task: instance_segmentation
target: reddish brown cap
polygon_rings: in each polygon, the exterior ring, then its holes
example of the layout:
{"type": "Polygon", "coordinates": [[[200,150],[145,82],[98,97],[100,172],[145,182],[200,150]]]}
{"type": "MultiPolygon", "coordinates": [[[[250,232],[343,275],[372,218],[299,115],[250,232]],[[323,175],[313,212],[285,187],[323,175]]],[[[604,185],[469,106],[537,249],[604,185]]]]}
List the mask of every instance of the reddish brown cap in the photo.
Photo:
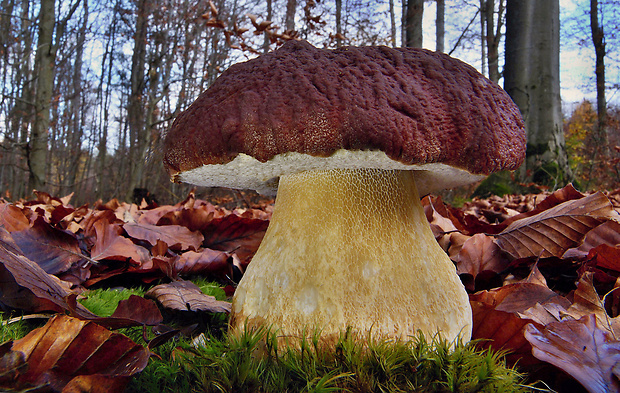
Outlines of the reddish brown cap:
{"type": "Polygon", "coordinates": [[[377,47],[346,47],[335,50],[318,49],[303,41],[290,41],[277,50],[249,61],[231,66],[184,112],[179,115],[165,138],[164,164],[174,179],[202,185],[263,189],[283,174],[310,169],[361,166],[387,169],[438,170],[443,178],[434,188],[459,185],[475,179],[495,171],[516,169],[524,160],[526,136],[519,110],[504,90],[468,65],[447,55],[422,49],[377,47]],[[455,177],[455,173],[465,173],[464,178],[455,177]],[[355,152],[352,157],[343,151],[355,152]]]}

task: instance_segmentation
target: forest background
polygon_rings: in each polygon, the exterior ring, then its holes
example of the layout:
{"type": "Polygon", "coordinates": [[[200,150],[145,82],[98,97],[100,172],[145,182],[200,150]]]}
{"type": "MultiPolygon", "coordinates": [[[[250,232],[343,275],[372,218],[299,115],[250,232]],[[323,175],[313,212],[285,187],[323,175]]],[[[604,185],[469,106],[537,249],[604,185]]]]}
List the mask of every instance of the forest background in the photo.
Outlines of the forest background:
{"type": "MultiPolygon", "coordinates": [[[[0,0],[0,60],[2,97],[0,103],[0,191],[7,201],[31,197],[33,188],[55,195],[74,193],[73,202],[79,204],[114,198],[133,200],[135,189],[146,190],[164,204],[184,199],[189,186],[171,184],[161,162],[161,140],[176,115],[185,108],[229,66],[280,46],[286,39],[306,39],[317,47],[334,48],[345,45],[422,46],[464,59],[493,80],[503,85],[506,54],[514,53],[510,37],[511,18],[505,10],[536,1],[472,0],[401,0],[197,0],[0,0]]],[[[553,93],[554,106],[560,110],[559,128],[545,131],[559,141],[561,154],[567,157],[562,173],[548,173],[544,183],[554,189],[572,180],[580,189],[617,188],[620,184],[620,71],[619,40],[620,7],[618,1],[551,1],[548,16],[559,20],[559,44],[553,56],[561,57],[563,73],[567,65],[591,64],[577,73],[576,83],[564,87],[565,101],[561,102],[559,91],[553,93]]],[[[538,180],[523,170],[521,181],[538,180]]],[[[559,67],[549,75],[559,83],[559,67]]]]}

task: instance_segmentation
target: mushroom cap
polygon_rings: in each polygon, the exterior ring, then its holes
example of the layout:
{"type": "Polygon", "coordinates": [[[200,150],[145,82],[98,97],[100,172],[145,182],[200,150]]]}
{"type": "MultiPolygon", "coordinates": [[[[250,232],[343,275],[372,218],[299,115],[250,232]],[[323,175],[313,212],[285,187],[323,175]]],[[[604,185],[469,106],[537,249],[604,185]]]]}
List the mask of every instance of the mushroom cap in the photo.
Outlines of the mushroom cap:
{"type": "Polygon", "coordinates": [[[526,134],[518,108],[505,91],[465,63],[444,54],[416,48],[362,47],[345,47],[334,50],[317,49],[305,41],[289,41],[277,50],[248,61],[231,66],[185,111],[176,118],[164,141],[164,164],[173,179],[206,186],[221,186],[235,188],[252,188],[262,192],[275,190],[280,175],[315,169],[356,168],[398,169],[419,170],[422,178],[421,193],[469,183],[498,170],[513,170],[520,166],[525,156],[526,134]]]}

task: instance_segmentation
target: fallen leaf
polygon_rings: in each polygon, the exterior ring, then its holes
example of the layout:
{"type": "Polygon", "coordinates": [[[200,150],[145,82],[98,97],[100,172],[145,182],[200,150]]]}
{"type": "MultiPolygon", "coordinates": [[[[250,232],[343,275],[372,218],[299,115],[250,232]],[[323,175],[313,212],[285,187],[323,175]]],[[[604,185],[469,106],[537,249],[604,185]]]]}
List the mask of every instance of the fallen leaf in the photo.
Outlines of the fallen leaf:
{"type": "Polygon", "coordinates": [[[523,329],[528,324],[536,321],[527,317],[528,313],[542,305],[557,305],[563,308],[568,307],[570,303],[564,298],[555,293],[545,285],[540,285],[540,280],[534,276],[520,282],[507,285],[490,290],[478,292],[469,296],[473,314],[473,326],[472,339],[478,339],[482,340],[479,345],[484,348],[490,347],[496,350],[509,350],[507,358],[511,363],[518,362],[522,365],[530,365],[537,362],[531,355],[531,347],[523,335],[523,329]]]}
{"type": "Polygon", "coordinates": [[[610,333],[597,327],[596,316],[590,314],[578,320],[569,320],[551,323],[544,327],[538,327],[532,324],[525,326],[525,337],[532,346],[532,353],[536,358],[554,365],[566,372],[578,381],[591,393],[603,393],[620,391],[620,385],[617,381],[620,377],[620,342],[612,338],[610,333]]]}
{"type": "MultiPolygon", "coordinates": [[[[486,272],[496,275],[506,269],[510,262],[502,253],[498,245],[489,236],[482,234],[475,234],[474,236],[465,241],[460,251],[454,259],[457,265],[457,273],[460,275],[467,275],[472,277],[475,282],[479,274],[486,272]]],[[[472,291],[476,288],[472,285],[468,290],[472,291]]]]}
{"type": "MultiPolygon", "coordinates": [[[[136,295],[131,295],[128,299],[122,300],[118,304],[117,308],[111,316],[107,317],[92,316],[84,319],[89,320],[107,328],[114,329],[145,325],[150,326],[155,326],[160,324],[163,320],[161,313],[155,302],[136,295]]],[[[75,296],[70,299],[70,304],[73,310],[78,303],[75,296]]]]}
{"type": "Polygon", "coordinates": [[[620,245],[620,223],[610,220],[598,226],[587,233],[579,247],[568,249],[561,258],[585,258],[592,249],[598,246],[605,245],[613,247],[619,245],[620,245]]]}
{"type": "MultiPolygon", "coordinates": [[[[67,287],[63,286],[58,278],[45,272],[41,267],[24,256],[14,243],[10,234],[0,227],[0,301],[10,307],[34,312],[45,311],[65,311],[69,309],[66,299],[72,292],[67,287]]],[[[76,310],[84,315],[94,315],[79,304],[76,310]]]]}
{"type": "Polygon", "coordinates": [[[605,244],[600,244],[589,251],[587,258],[589,260],[594,261],[597,267],[609,269],[620,273],[620,247],[616,247],[605,244]]]}
{"type": "Polygon", "coordinates": [[[227,252],[230,253],[235,252],[242,261],[247,263],[257,250],[268,226],[269,222],[265,220],[244,218],[233,215],[229,215],[222,218],[214,219],[208,225],[203,232],[205,236],[204,243],[204,247],[227,252]]]}
{"type": "Polygon", "coordinates": [[[44,326],[32,331],[25,337],[12,343],[11,352],[22,353],[27,364],[27,370],[17,375],[15,383],[21,387],[40,387],[48,385],[55,391],[64,391],[115,392],[122,391],[131,377],[145,368],[150,355],[149,351],[121,334],[112,332],[92,322],[81,320],[63,315],[57,315],[44,326]]]}
{"type": "Polygon", "coordinates": [[[66,271],[75,263],[84,259],[77,240],[73,235],[50,226],[42,217],[39,217],[29,229],[11,233],[12,237],[19,248],[27,258],[38,264],[49,274],[56,274],[66,271]]]}
{"type": "Polygon", "coordinates": [[[98,261],[107,259],[110,260],[126,260],[130,257],[136,264],[142,264],[149,260],[149,252],[143,247],[137,245],[127,238],[122,236],[123,228],[118,224],[111,224],[105,220],[98,220],[92,225],[95,232],[96,240],[91,252],[91,258],[98,261]]]}
{"type": "Polygon", "coordinates": [[[189,251],[185,252],[175,259],[173,271],[175,275],[182,274],[203,274],[216,275],[224,277],[227,275],[232,278],[231,266],[228,261],[230,257],[227,253],[220,251],[213,250],[206,248],[199,252],[189,251]]]}
{"type": "Polygon", "coordinates": [[[570,248],[574,247],[581,242],[587,232],[606,221],[610,219],[617,219],[618,215],[613,208],[608,198],[601,191],[584,198],[568,201],[530,217],[514,221],[496,237],[496,241],[501,248],[515,259],[531,257],[561,257],[570,248]]]}
{"type": "Polygon", "coordinates": [[[617,338],[620,338],[620,319],[616,318],[611,318],[607,313],[603,304],[602,300],[593,285],[593,273],[587,272],[580,278],[573,296],[573,302],[565,312],[577,320],[584,316],[592,314],[596,316],[597,321],[597,325],[608,331],[617,338]]]}
{"type": "Polygon", "coordinates": [[[160,284],[150,289],[145,296],[154,298],[166,308],[179,311],[191,311],[222,312],[229,313],[231,309],[231,303],[217,300],[213,296],[205,295],[198,286],[189,281],[175,281],[169,284],[160,284]]]}
{"type": "Polygon", "coordinates": [[[175,225],[160,226],[148,224],[126,223],[123,227],[129,236],[136,239],[145,240],[153,246],[155,246],[159,240],[167,244],[170,249],[181,250],[187,250],[189,249],[198,250],[203,242],[203,235],[198,232],[190,230],[186,227],[175,225]]]}
{"type": "Polygon", "coordinates": [[[30,223],[28,219],[24,214],[22,210],[13,204],[5,203],[0,204],[0,225],[4,228],[9,232],[13,232],[20,231],[24,230],[30,227],[30,223]]]}

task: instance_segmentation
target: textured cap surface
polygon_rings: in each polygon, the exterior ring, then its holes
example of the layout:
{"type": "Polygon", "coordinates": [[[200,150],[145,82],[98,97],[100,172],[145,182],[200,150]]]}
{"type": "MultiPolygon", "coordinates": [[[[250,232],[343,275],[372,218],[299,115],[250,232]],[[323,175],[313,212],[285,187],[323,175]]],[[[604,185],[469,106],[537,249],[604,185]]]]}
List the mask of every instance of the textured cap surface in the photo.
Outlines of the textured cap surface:
{"type": "MultiPolygon", "coordinates": [[[[180,180],[204,185],[258,188],[283,174],[307,169],[331,167],[352,167],[351,160],[343,150],[359,152],[353,160],[365,166],[388,169],[416,169],[427,170],[457,168],[457,172],[485,175],[501,169],[516,169],[524,159],[526,138],[522,120],[518,109],[504,90],[467,64],[443,54],[421,49],[377,47],[346,47],[335,50],[318,49],[305,42],[290,41],[277,50],[249,61],[231,66],[186,111],[179,115],[165,139],[164,163],[170,174],[180,180]],[[238,182],[233,178],[241,171],[248,179],[238,182]],[[295,161],[307,162],[297,169],[295,161]]],[[[441,186],[456,185],[464,181],[445,181],[441,186]]]]}

